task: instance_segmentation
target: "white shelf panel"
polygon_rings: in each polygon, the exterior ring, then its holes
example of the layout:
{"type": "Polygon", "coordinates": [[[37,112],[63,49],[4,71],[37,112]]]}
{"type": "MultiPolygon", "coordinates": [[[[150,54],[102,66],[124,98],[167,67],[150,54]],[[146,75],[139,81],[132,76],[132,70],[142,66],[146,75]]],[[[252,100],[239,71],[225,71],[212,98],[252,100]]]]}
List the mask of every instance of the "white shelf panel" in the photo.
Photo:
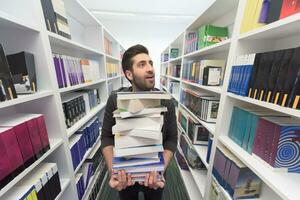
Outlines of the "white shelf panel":
{"type": "Polygon", "coordinates": [[[167,88],[165,87],[167,86],[161,86],[162,88],[168,92],[167,88]]]}
{"type": "MultiPolygon", "coordinates": [[[[193,178],[200,193],[202,198],[204,197],[205,189],[207,178],[207,170],[201,170],[193,169],[187,164],[190,172],[193,178]]],[[[182,153],[182,150],[178,146],[180,152],[182,153]]],[[[185,157],[183,156],[184,160],[185,158],[186,164],[187,162],[188,163],[185,157]]]]}
{"type": "Polygon", "coordinates": [[[62,195],[65,191],[69,185],[70,183],[70,179],[61,179],[60,181],[61,187],[61,191],[55,199],[55,200],[59,200],[60,199],[62,195]]]}
{"type": "Polygon", "coordinates": [[[183,83],[189,85],[202,89],[203,89],[207,91],[219,94],[221,94],[222,90],[222,86],[206,86],[195,83],[190,82],[188,81],[182,80],[183,83]]]}
{"type": "Polygon", "coordinates": [[[172,79],[178,81],[182,80],[180,78],[168,75],[166,75],[167,78],[172,79]]]}
{"type": "Polygon", "coordinates": [[[110,60],[120,62],[121,60],[121,59],[107,54],[105,56],[110,60]]]}
{"type": "Polygon", "coordinates": [[[181,103],[179,103],[188,113],[200,123],[213,135],[215,135],[216,124],[214,123],[208,123],[201,120],[193,113],[185,106],[181,103]]]}
{"type": "Polygon", "coordinates": [[[106,106],[106,103],[101,103],[95,107],[88,113],[82,118],[71,127],[67,129],[67,136],[70,137],[72,135],[81,127],[86,123],[92,118],[101,110],[106,106]]]}
{"type": "Polygon", "coordinates": [[[188,194],[190,198],[190,200],[198,200],[203,198],[201,198],[201,194],[200,192],[196,186],[192,176],[190,172],[185,170],[182,170],[179,165],[177,161],[177,159],[175,159],[177,164],[180,171],[181,177],[184,183],[187,190],[188,194]]]}
{"type": "Polygon", "coordinates": [[[61,93],[69,92],[75,90],[81,89],[87,87],[101,83],[107,81],[104,79],[99,80],[95,81],[82,84],[72,86],[64,88],[60,88],[59,91],[61,93]]]}
{"type": "Polygon", "coordinates": [[[261,101],[247,97],[241,96],[231,93],[227,92],[227,96],[228,96],[235,99],[246,102],[252,104],[262,107],[263,107],[279,112],[290,115],[296,117],[300,118],[300,110],[284,107],[278,105],[272,104],[274,103],[269,103],[262,101],[261,101]]]}
{"type": "Polygon", "coordinates": [[[101,143],[100,137],[100,135],[94,145],[87,150],[83,158],[77,167],[74,172],[75,175],[81,167],[84,162],[89,156],[94,148],[99,145],[96,144],[101,143]]]}
{"type": "Polygon", "coordinates": [[[42,91],[33,94],[23,95],[19,95],[18,98],[2,102],[0,102],[0,109],[3,108],[20,104],[27,102],[28,102],[43,98],[54,95],[52,91],[42,91]]]}
{"type": "Polygon", "coordinates": [[[299,13],[277,21],[264,26],[259,28],[240,35],[239,38],[240,41],[247,40],[270,39],[287,38],[294,35],[299,35],[300,29],[300,13],[299,13]]]}
{"type": "Polygon", "coordinates": [[[122,77],[122,75],[118,75],[113,77],[107,78],[108,81],[120,78],[122,77]]]}
{"type": "Polygon", "coordinates": [[[168,61],[161,62],[162,65],[170,63],[168,62],[170,61],[168,61]]]}
{"type": "Polygon", "coordinates": [[[234,154],[246,165],[256,174],[261,178],[263,182],[267,185],[277,194],[283,199],[291,200],[294,199],[299,199],[300,192],[299,189],[300,178],[300,174],[290,173],[275,172],[268,166],[264,163],[248,153],[243,149],[235,143],[227,136],[220,136],[219,139],[230,151],[234,154]]]}
{"type": "Polygon", "coordinates": [[[0,11],[0,27],[3,28],[6,26],[7,27],[11,27],[25,30],[30,31],[36,32],[36,33],[40,32],[39,28],[29,24],[29,23],[23,20],[9,14],[2,11],[0,11]]]}
{"type": "Polygon", "coordinates": [[[79,52],[84,54],[88,54],[104,56],[105,55],[101,52],[79,43],[71,40],[62,36],[58,35],[58,34],[47,31],[49,38],[51,46],[53,45],[59,47],[65,48],[75,52],[79,52]]]}
{"type": "Polygon", "coordinates": [[[169,61],[170,63],[175,62],[177,62],[181,60],[182,58],[182,56],[178,56],[180,57],[170,59],[169,61]]]}
{"type": "Polygon", "coordinates": [[[194,145],[193,144],[194,148],[198,154],[200,158],[208,170],[209,165],[206,161],[206,159],[208,148],[207,146],[198,145],[194,145]]]}
{"type": "Polygon", "coordinates": [[[4,194],[9,190],[14,187],[14,185],[18,183],[21,180],[29,173],[34,170],[35,167],[37,166],[59,147],[63,142],[62,139],[50,139],[50,148],[46,153],[27,168],[16,177],[3,188],[0,191],[0,197],[4,194]]]}
{"type": "Polygon", "coordinates": [[[231,39],[227,39],[227,40],[221,42],[207,47],[201,49],[194,52],[189,53],[185,55],[184,54],[184,58],[191,58],[201,56],[214,54],[222,52],[226,52],[230,50],[229,49],[231,43],[231,39]]]}

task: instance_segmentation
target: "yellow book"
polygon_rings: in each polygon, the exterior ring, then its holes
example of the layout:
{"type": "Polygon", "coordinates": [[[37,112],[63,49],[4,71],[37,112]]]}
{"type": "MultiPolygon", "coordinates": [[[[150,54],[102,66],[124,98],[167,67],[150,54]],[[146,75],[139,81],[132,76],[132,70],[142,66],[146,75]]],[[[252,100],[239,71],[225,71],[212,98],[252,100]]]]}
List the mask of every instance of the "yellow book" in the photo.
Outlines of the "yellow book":
{"type": "Polygon", "coordinates": [[[264,0],[256,0],[257,2],[256,8],[255,10],[255,14],[253,19],[252,26],[251,30],[264,26],[266,24],[260,23],[259,22],[260,14],[262,9],[263,1],[264,0]]]}
{"type": "Polygon", "coordinates": [[[253,21],[255,14],[257,5],[259,0],[248,0],[247,3],[245,10],[245,14],[246,16],[244,21],[243,22],[243,28],[241,32],[242,33],[244,33],[250,31],[252,28],[253,21]]]}
{"type": "Polygon", "coordinates": [[[250,17],[248,17],[250,10],[250,5],[252,0],[247,0],[246,6],[245,6],[243,19],[241,25],[240,32],[241,34],[246,32],[248,18],[250,17]]]}

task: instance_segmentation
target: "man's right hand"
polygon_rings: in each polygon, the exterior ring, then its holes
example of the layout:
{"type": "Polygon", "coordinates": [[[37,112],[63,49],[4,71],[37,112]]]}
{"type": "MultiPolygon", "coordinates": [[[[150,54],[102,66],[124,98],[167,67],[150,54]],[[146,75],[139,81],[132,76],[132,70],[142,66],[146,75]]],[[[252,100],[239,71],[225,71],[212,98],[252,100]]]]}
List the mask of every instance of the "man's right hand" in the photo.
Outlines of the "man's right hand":
{"type": "Polygon", "coordinates": [[[131,177],[131,176],[129,173],[126,177],[126,174],[124,170],[119,170],[117,174],[113,173],[112,174],[109,183],[110,187],[119,191],[123,190],[124,189],[129,186],[132,186],[133,184],[131,177]]]}

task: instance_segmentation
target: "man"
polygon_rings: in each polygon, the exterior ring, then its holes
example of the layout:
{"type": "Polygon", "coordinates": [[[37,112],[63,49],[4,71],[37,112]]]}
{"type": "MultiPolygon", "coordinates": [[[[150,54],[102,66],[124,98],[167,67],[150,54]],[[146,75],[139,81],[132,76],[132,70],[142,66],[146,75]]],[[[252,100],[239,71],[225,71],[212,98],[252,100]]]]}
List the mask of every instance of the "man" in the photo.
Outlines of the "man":
{"type": "MultiPolygon", "coordinates": [[[[115,120],[113,117],[113,113],[117,108],[117,96],[116,92],[112,92],[107,102],[102,129],[101,142],[102,152],[106,161],[110,175],[109,186],[119,191],[120,200],[137,200],[139,191],[143,192],[146,200],[157,200],[161,199],[164,186],[165,186],[165,179],[157,180],[156,172],[149,173],[145,178],[144,182],[137,183],[133,183],[130,175],[125,173],[124,170],[118,171],[118,175],[112,175],[112,167],[113,153],[114,137],[112,133],[112,126],[115,125],[115,120]]],[[[124,53],[122,61],[122,68],[126,77],[131,83],[133,87],[126,88],[122,88],[117,91],[145,91],[158,90],[154,88],[155,82],[155,75],[152,61],[149,55],[147,48],[141,45],[136,45],[131,47],[124,53]]],[[[177,147],[177,126],[174,106],[170,100],[164,100],[161,104],[167,107],[168,111],[164,116],[164,124],[162,128],[164,153],[163,154],[165,162],[165,169],[166,169],[177,147]]]]}

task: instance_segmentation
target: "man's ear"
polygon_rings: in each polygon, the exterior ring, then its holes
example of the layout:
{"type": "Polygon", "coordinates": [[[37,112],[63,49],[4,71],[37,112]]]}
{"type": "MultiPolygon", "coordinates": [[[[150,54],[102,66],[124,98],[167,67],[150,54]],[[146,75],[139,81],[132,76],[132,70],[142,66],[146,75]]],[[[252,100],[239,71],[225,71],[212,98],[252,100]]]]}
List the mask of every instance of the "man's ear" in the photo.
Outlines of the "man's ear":
{"type": "Polygon", "coordinates": [[[133,75],[131,71],[130,70],[126,70],[125,73],[126,77],[131,81],[133,80],[133,75]]]}

